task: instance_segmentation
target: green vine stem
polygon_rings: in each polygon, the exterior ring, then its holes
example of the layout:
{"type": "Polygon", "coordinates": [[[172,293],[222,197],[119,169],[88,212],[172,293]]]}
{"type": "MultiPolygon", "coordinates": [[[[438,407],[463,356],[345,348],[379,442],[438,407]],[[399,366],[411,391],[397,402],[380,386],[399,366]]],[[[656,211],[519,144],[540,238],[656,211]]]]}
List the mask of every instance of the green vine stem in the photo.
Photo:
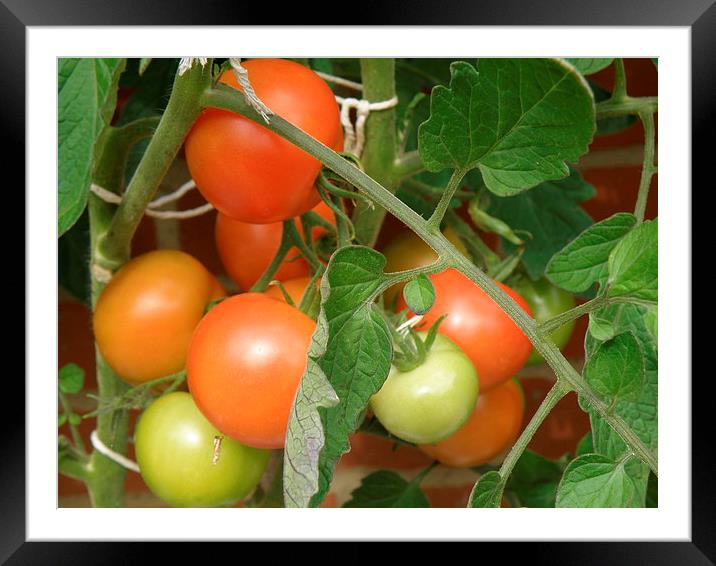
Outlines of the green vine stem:
{"type": "Polygon", "coordinates": [[[176,77],[170,98],[154,135],[129,184],[105,234],[101,235],[99,249],[102,253],[97,259],[104,268],[114,269],[123,264],[123,258],[128,257],[131,241],[147,206],[152,198],[182,145],[188,132],[201,110],[199,103],[200,94],[211,84],[211,65],[196,65],[182,75],[176,77]]]}
{"type": "Polygon", "coordinates": [[[499,471],[500,475],[505,482],[508,478],[517,462],[541,424],[559,402],[563,398],[570,392],[570,388],[566,386],[563,381],[558,380],[550,390],[540,405],[530,421],[512,447],[503,461],[499,471]]]}
{"type": "Polygon", "coordinates": [[[615,76],[614,89],[611,98],[614,102],[627,100],[629,98],[627,94],[627,83],[624,62],[622,58],[617,58],[614,63],[615,67],[615,76]]]}
{"type": "MultiPolygon", "coordinates": [[[[396,123],[395,107],[371,113],[366,123],[366,142],[361,160],[365,173],[392,192],[398,189],[394,170],[397,148],[396,123]]],[[[360,60],[364,99],[373,102],[389,100],[396,95],[394,75],[395,71],[395,59],[379,59],[369,58],[360,60]]],[[[364,202],[358,202],[353,217],[357,241],[372,248],[376,240],[386,213],[382,207],[372,207],[364,202]]]]}
{"type": "Polygon", "coordinates": [[[565,324],[583,315],[607,306],[609,302],[608,298],[602,294],[593,299],[581,304],[539,324],[538,328],[543,334],[548,334],[556,330],[565,324]]]}
{"type": "Polygon", "coordinates": [[[459,188],[466,171],[460,169],[456,169],[451,176],[447,186],[443,192],[433,213],[427,222],[428,228],[434,232],[439,232],[442,221],[456,192],[459,188]]]}
{"type": "Polygon", "coordinates": [[[597,119],[630,115],[638,115],[643,112],[655,113],[658,109],[658,97],[640,97],[636,98],[628,97],[626,99],[620,100],[616,100],[610,99],[596,104],[595,107],[597,119]]]}
{"type": "Polygon", "coordinates": [[[70,401],[64,393],[59,392],[59,398],[65,415],[66,415],[68,424],[72,438],[74,447],[80,455],[86,455],[86,450],[77,425],[73,423],[70,417],[73,413],[70,401]]]}
{"type": "Polygon", "coordinates": [[[413,151],[407,152],[397,158],[393,166],[393,174],[396,181],[402,180],[417,174],[425,170],[425,168],[417,150],[413,151]]]}
{"type": "Polygon", "coordinates": [[[293,239],[286,227],[294,221],[289,220],[283,222],[281,242],[278,249],[269,265],[255,284],[250,288],[250,292],[261,292],[265,291],[287,254],[293,246],[293,239]]]}
{"type": "Polygon", "coordinates": [[[656,167],[654,163],[655,144],[654,117],[653,113],[649,112],[640,112],[639,115],[644,127],[645,137],[645,143],[642,170],[637,200],[634,214],[637,220],[637,224],[642,223],[644,219],[651,181],[653,176],[656,172],[656,167]]]}
{"type": "MultiPolygon", "coordinates": [[[[344,159],[335,152],[276,114],[267,127],[312,155],[371,198],[377,204],[406,224],[442,258],[485,291],[519,326],[558,377],[587,401],[597,412],[621,437],[637,457],[646,463],[657,474],[657,458],[621,417],[610,412],[608,407],[594,392],[564,357],[549,336],[538,330],[536,322],[483,272],[468,259],[463,256],[440,232],[436,233],[429,229],[427,221],[375,180],[344,159]]],[[[262,119],[245,101],[240,93],[227,87],[221,87],[208,90],[202,97],[203,104],[239,113],[261,124],[262,119]]]]}

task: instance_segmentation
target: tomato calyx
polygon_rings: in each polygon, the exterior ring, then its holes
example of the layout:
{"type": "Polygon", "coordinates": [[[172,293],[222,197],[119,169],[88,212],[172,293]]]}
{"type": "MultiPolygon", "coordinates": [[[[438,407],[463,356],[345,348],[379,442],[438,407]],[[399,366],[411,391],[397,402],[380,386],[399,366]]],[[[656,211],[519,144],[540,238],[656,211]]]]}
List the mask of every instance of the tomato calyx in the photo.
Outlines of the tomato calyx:
{"type": "Polygon", "coordinates": [[[440,323],[446,318],[447,313],[435,321],[424,335],[424,339],[414,328],[421,320],[423,316],[416,316],[410,319],[393,331],[394,351],[392,365],[396,367],[400,372],[406,373],[416,368],[424,363],[428,353],[435,341],[440,323]]]}

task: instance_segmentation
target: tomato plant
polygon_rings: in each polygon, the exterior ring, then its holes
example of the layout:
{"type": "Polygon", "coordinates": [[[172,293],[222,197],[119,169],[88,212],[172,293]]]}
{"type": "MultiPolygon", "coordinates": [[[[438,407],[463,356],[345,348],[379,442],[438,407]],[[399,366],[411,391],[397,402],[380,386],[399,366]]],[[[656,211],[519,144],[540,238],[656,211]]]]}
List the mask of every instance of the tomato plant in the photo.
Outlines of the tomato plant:
{"type": "MultiPolygon", "coordinates": [[[[543,322],[571,309],[576,306],[576,301],[571,294],[553,285],[543,278],[535,282],[526,277],[518,277],[512,283],[512,287],[526,300],[538,322],[543,322]]],[[[575,321],[571,320],[553,332],[550,336],[560,350],[568,343],[574,329],[575,321]]],[[[543,362],[542,356],[534,350],[528,360],[528,365],[533,365],[543,362]]]]}
{"type": "Polygon", "coordinates": [[[423,363],[404,372],[393,366],[381,390],[370,398],[370,407],[375,415],[387,430],[401,439],[415,443],[436,442],[449,436],[462,426],[474,408],[478,395],[478,381],[474,366],[456,344],[446,337],[437,335],[423,363]]]}
{"type": "MultiPolygon", "coordinates": [[[[440,326],[440,333],[452,339],[468,356],[477,370],[481,391],[486,391],[510,379],[525,365],[532,349],[532,344],[522,331],[512,320],[485,292],[459,272],[453,269],[429,276],[435,288],[435,304],[424,316],[424,324],[431,324],[444,315],[448,315],[440,326]]],[[[531,314],[531,310],[524,299],[519,294],[502,283],[495,283],[523,308],[527,314],[531,314]]],[[[402,297],[399,302],[399,308],[406,308],[405,302],[402,297]]]]}
{"type": "Polygon", "coordinates": [[[141,383],[175,373],[184,368],[190,339],[208,303],[223,296],[225,292],[220,283],[194,258],[182,251],[160,250],[144,254],[133,259],[114,275],[99,297],[94,313],[93,326],[98,346],[108,364],[123,378],[130,383],[141,383]]]}
{"type": "MultiPolygon", "coordinates": [[[[207,109],[196,122],[186,138],[185,152],[190,172],[202,194],[222,213],[236,220],[256,224],[282,221],[306,212],[318,204],[320,198],[313,185],[322,164],[305,152],[264,127],[236,114],[222,110],[207,109]]],[[[273,59],[255,59],[244,63],[256,95],[274,112],[330,147],[337,147],[341,142],[339,110],[331,90],[321,78],[305,66],[287,60],[273,59]]],[[[241,89],[232,72],[228,71],[221,76],[221,82],[236,89],[241,89]]]]}
{"type": "MultiPolygon", "coordinates": [[[[233,219],[219,213],[216,220],[215,231],[216,246],[225,269],[242,290],[249,290],[259,279],[268,267],[280,246],[282,235],[282,223],[252,224],[233,219]]],[[[309,266],[305,258],[301,257],[297,248],[292,247],[278,269],[273,275],[273,279],[283,281],[307,275],[309,271],[309,266]]],[[[326,220],[335,224],[335,215],[325,203],[321,202],[312,209],[326,220]]],[[[312,230],[312,238],[318,238],[327,232],[324,227],[314,226],[312,230]]],[[[299,233],[304,233],[298,224],[299,233]]]]}
{"type": "Polygon", "coordinates": [[[447,438],[437,443],[421,444],[419,447],[422,451],[446,465],[454,467],[466,467],[477,466],[490,462],[503,453],[513,444],[520,432],[525,405],[523,392],[517,379],[512,379],[486,392],[481,392],[474,409],[465,423],[459,430],[447,438]]]}
{"type": "MultiPolygon", "coordinates": [[[[658,223],[654,211],[657,96],[637,96],[624,59],[482,58],[475,60],[364,58],[226,60],[187,57],[183,59],[60,59],[58,77],[58,218],[59,284],[93,313],[97,376],[86,381],[80,364],[65,352],[58,376],[58,468],[63,475],[84,482],[93,506],[122,506],[133,410],[146,408],[137,438],[160,432],[160,446],[179,442],[172,467],[151,464],[154,452],[168,458],[162,448],[138,451],[141,471],[159,495],[176,505],[223,505],[244,496],[217,477],[209,487],[184,471],[205,466],[206,441],[196,466],[192,450],[149,417],[186,384],[194,413],[206,420],[198,433],[255,450],[280,449],[250,506],[318,507],[330,500],[351,507],[430,505],[423,489],[441,488],[436,466],[498,465],[470,488],[470,507],[497,507],[506,497],[511,505],[571,507],[640,507],[652,505],[658,466],[658,223]],[[593,222],[594,163],[608,163],[610,156],[583,159],[605,132],[611,134],[640,120],[645,147],[630,147],[642,162],[641,179],[629,182],[634,211],[614,210],[593,222]],[[349,482],[332,480],[350,465],[349,451],[361,451],[361,434],[380,438],[387,453],[411,447],[415,469],[410,480],[387,470],[369,469],[351,494],[341,492],[349,482]],[[212,303],[225,292],[204,265],[219,268],[218,258],[244,294],[212,303]],[[516,379],[533,379],[541,371],[553,371],[536,397],[526,384],[527,410],[516,379]],[[585,332],[582,351],[560,353],[576,319],[585,332]],[[177,248],[190,240],[200,262],[180,252],[158,251],[130,260],[132,249],[177,248]],[[613,71],[614,93],[596,87],[591,74],[613,71]],[[547,360],[541,368],[522,369],[538,352],[547,360]],[[390,242],[390,225],[406,230],[390,242]],[[129,94],[118,106],[117,91],[129,94]],[[320,293],[307,286],[320,280],[320,293]]],[[[62,330],[61,350],[74,341],[62,330]]]]}
{"type": "Polygon", "coordinates": [[[189,349],[187,366],[189,390],[201,411],[221,432],[247,445],[259,448],[278,448],[283,447],[290,408],[306,364],[306,356],[315,325],[313,321],[294,307],[259,293],[245,293],[227,299],[212,309],[198,325],[189,349]]]}
{"type": "Polygon", "coordinates": [[[253,491],[267,467],[270,451],[249,447],[222,435],[200,412],[189,393],[183,392],[171,392],[153,402],[141,415],[135,431],[135,450],[142,477],[153,493],[171,505],[178,507],[210,507],[230,505],[244,498],[253,491]]]}

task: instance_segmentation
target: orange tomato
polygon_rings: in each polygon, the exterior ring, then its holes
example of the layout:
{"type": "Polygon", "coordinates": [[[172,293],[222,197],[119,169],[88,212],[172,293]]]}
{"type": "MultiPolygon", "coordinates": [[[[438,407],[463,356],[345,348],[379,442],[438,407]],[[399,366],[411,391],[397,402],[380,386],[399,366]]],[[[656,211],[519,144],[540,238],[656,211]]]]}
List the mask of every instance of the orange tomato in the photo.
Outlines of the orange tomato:
{"type": "Polygon", "coordinates": [[[116,273],[100,295],[95,308],[93,323],[95,336],[99,349],[107,363],[123,379],[133,384],[145,382],[178,372],[185,366],[186,356],[192,334],[203,315],[207,304],[225,295],[224,289],[214,276],[208,272],[200,262],[188,254],[173,250],[158,250],[141,255],[128,262],[116,273]]]}
{"type": "MultiPolygon", "coordinates": [[[[247,291],[257,282],[268,267],[279,248],[282,236],[282,223],[260,224],[251,224],[232,219],[219,213],[216,220],[215,231],[215,239],[220,258],[227,272],[243,291],[247,291]]],[[[310,271],[308,263],[300,254],[299,249],[292,247],[272,279],[283,281],[308,275],[310,271]]],[[[312,210],[331,223],[335,223],[334,212],[322,201],[312,210]]],[[[326,232],[325,228],[316,225],[312,230],[313,239],[318,238],[326,232]]],[[[298,229],[302,233],[300,222],[296,222],[298,229]]]]}
{"type": "Polygon", "coordinates": [[[223,433],[246,445],[258,448],[278,448],[283,447],[290,410],[300,381],[306,366],[307,354],[316,323],[296,308],[259,293],[245,293],[230,298],[218,304],[200,322],[192,339],[188,355],[187,370],[189,390],[200,410],[213,425],[223,433]]]}
{"type": "MultiPolygon", "coordinates": [[[[307,276],[288,280],[283,282],[282,283],[284,289],[296,306],[299,305],[305,291],[311,281],[312,277],[307,276]]],[[[273,285],[268,287],[264,294],[270,297],[286,302],[283,292],[278,285],[273,285]]],[[[320,284],[320,280],[314,284],[318,285],[320,284]]]]}
{"type": "Polygon", "coordinates": [[[504,453],[516,440],[521,430],[525,404],[524,397],[520,384],[515,378],[487,392],[481,392],[473,412],[467,422],[456,433],[444,440],[434,444],[419,445],[420,450],[443,464],[454,467],[470,467],[485,464],[504,453]]]}

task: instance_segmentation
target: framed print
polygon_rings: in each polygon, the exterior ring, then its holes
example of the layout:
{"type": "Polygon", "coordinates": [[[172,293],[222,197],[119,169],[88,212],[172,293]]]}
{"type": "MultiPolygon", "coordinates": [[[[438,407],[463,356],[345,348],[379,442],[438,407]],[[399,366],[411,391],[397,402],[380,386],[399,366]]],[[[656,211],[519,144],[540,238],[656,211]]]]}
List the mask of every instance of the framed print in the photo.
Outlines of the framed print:
{"type": "Polygon", "coordinates": [[[0,559],[3,563],[129,561],[141,549],[128,541],[523,541],[520,551],[543,563],[712,563],[714,518],[702,381],[691,380],[691,185],[706,159],[713,100],[714,7],[708,1],[644,6],[605,4],[542,5],[538,11],[502,1],[467,7],[448,1],[439,9],[395,3],[336,25],[261,25],[231,16],[236,7],[84,6],[68,1],[49,6],[2,0],[3,123],[9,145],[8,163],[18,163],[25,138],[26,329],[24,413],[6,416],[0,559]]]}

